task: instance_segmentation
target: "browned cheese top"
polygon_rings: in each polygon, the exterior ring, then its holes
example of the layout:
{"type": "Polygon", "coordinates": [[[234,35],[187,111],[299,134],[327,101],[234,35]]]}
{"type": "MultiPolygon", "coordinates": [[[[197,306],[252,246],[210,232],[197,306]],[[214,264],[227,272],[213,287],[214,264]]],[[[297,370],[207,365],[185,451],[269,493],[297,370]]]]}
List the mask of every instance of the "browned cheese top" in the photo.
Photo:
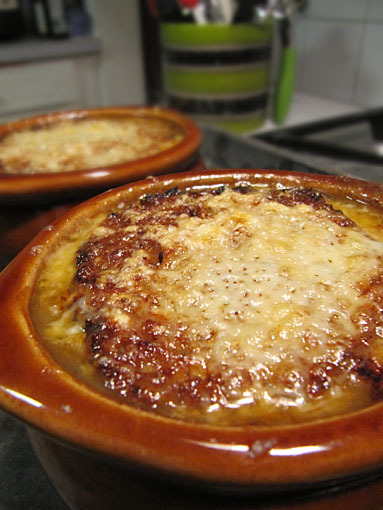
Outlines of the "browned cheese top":
{"type": "Polygon", "coordinates": [[[78,118],[55,121],[28,129],[15,131],[7,135],[0,140],[0,170],[8,174],[32,174],[66,172],[91,169],[124,163],[145,157],[155,155],[176,145],[185,137],[181,126],[164,118],[127,116],[119,118],[78,118]]]}
{"type": "Polygon", "coordinates": [[[382,318],[382,270],[383,236],[379,211],[365,204],[325,196],[312,189],[262,189],[243,185],[232,189],[226,186],[181,192],[175,189],[156,195],[150,195],[102,216],[52,254],[40,279],[34,309],[36,324],[51,352],[72,373],[127,404],[173,418],[222,425],[259,424],[274,425],[307,421],[344,414],[382,400],[383,323],[382,318]]]}

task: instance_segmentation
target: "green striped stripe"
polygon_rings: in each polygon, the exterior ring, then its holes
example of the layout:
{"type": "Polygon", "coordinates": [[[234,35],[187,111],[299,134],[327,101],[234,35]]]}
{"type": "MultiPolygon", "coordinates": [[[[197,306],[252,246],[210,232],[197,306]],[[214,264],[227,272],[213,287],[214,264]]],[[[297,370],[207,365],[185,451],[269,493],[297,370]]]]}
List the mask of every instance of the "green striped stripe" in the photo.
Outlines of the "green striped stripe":
{"type": "Polygon", "coordinates": [[[235,25],[213,24],[202,25],[183,23],[162,23],[160,27],[160,31],[162,42],[165,46],[184,48],[196,46],[235,45],[255,45],[270,42],[272,35],[272,23],[269,22],[261,25],[251,24],[239,24],[235,25]]]}
{"type": "Polygon", "coordinates": [[[226,117],[206,118],[202,118],[195,117],[195,120],[201,124],[212,125],[229,131],[235,133],[240,134],[244,134],[249,133],[254,130],[262,126],[266,119],[266,115],[265,111],[259,113],[252,116],[247,115],[242,118],[240,116],[226,117]]]}
{"type": "Polygon", "coordinates": [[[169,93],[181,93],[203,94],[203,93],[212,94],[244,93],[267,89],[269,80],[269,64],[266,65],[241,68],[227,70],[221,67],[211,68],[205,70],[182,67],[170,66],[164,66],[164,83],[165,91],[169,93]]]}

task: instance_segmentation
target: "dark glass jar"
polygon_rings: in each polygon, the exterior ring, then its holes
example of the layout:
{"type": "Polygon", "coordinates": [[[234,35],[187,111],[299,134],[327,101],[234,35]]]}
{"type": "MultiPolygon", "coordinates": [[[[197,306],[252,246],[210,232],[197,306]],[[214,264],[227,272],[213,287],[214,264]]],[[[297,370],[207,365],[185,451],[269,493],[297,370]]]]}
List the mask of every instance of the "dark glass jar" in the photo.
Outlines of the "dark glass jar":
{"type": "Polygon", "coordinates": [[[0,0],[0,40],[5,41],[14,39],[22,36],[25,32],[25,26],[24,21],[23,14],[19,0],[0,0]]]}

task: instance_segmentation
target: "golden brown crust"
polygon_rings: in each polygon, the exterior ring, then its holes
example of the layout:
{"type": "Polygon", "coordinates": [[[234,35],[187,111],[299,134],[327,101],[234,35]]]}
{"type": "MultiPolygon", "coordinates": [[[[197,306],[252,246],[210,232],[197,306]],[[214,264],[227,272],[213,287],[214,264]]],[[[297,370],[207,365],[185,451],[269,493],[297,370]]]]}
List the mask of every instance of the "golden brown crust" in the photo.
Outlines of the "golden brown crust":
{"type": "MultiPolygon", "coordinates": [[[[142,264],[153,271],[170,267],[177,247],[165,248],[159,240],[150,238],[150,228],[159,225],[178,228],[178,219],[185,216],[209,221],[214,213],[200,199],[208,193],[214,196],[224,194],[224,187],[206,191],[181,193],[175,188],[164,193],[146,196],[126,210],[109,214],[102,226],[107,233],[92,238],[81,247],[77,254],[77,300],[85,295],[93,310],[86,319],[86,342],[90,358],[103,375],[106,387],[136,406],[157,411],[162,414],[205,421],[208,417],[207,413],[212,406],[220,406],[226,409],[219,419],[224,423],[247,421],[254,423],[275,419],[276,409],[270,414],[271,418],[236,416],[234,395],[245,395],[267,369],[266,384],[287,389],[303,388],[308,407],[345,382],[357,379],[368,402],[381,399],[382,379],[382,363],[375,357],[376,327],[382,327],[380,308],[383,289],[381,274],[365,283],[360,295],[368,296],[368,306],[359,310],[359,316],[352,318],[354,325],[361,321],[361,314],[365,324],[358,335],[344,340],[341,354],[332,352],[304,362],[305,370],[301,370],[287,360],[282,360],[275,368],[227,367],[225,363],[208,363],[209,353],[216,340],[217,332],[212,327],[203,338],[190,336],[188,329],[184,324],[171,322],[164,316],[154,313],[156,296],[144,278],[136,274],[127,285],[136,289],[135,300],[128,300],[125,286],[104,276],[122,269],[127,260],[142,252],[142,264]],[[108,302],[130,317],[129,325],[125,326],[101,310],[108,302]],[[194,355],[197,349],[203,362],[197,362],[194,355]],[[139,211],[138,220],[132,218],[139,211]],[[129,227],[136,228],[129,235],[129,227]]],[[[355,223],[331,205],[322,194],[312,189],[291,188],[266,192],[266,200],[291,208],[302,204],[316,211],[322,211],[330,221],[342,228],[357,228],[355,223]]],[[[241,244],[241,236],[247,236],[245,227],[238,227],[233,231],[232,244],[241,244]]],[[[299,420],[299,411],[283,414],[282,421],[299,420]]],[[[253,190],[245,185],[233,189],[240,194],[252,194],[253,190]]],[[[254,194],[253,204],[256,208],[262,198],[254,194]]],[[[307,333],[307,344],[319,342],[307,333]]]]}
{"type": "Polygon", "coordinates": [[[328,213],[328,217],[337,224],[343,227],[356,225],[340,211],[335,210],[329,202],[327,202],[322,194],[312,189],[290,188],[291,189],[273,190],[269,193],[269,199],[289,207],[293,207],[298,204],[310,205],[314,210],[324,210],[328,213]]]}
{"type": "Polygon", "coordinates": [[[174,146],[182,141],[185,134],[179,125],[167,119],[148,116],[144,117],[125,116],[120,118],[107,117],[88,119],[84,118],[57,120],[49,123],[36,125],[28,129],[13,131],[0,139],[0,163],[4,172],[10,175],[70,172],[79,170],[90,169],[125,163],[157,154],[174,146]]]}

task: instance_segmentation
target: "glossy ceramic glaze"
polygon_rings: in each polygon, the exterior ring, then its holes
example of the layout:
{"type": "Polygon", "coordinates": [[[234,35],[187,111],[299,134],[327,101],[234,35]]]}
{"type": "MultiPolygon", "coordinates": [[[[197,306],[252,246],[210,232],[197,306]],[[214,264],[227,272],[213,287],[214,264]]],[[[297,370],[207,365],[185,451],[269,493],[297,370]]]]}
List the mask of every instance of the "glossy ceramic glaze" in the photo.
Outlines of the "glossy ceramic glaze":
{"type": "Polygon", "coordinates": [[[200,168],[204,166],[199,154],[201,134],[196,124],[187,117],[173,110],[157,107],[145,107],[135,106],[64,111],[17,120],[0,126],[0,138],[16,131],[31,129],[53,122],[71,119],[84,119],[121,118],[125,116],[156,117],[169,120],[179,125],[184,133],[183,139],[175,146],[151,156],[111,166],[67,172],[30,174],[7,174],[0,172],[0,265],[9,260],[46,225],[76,203],[107,189],[148,176],[195,168],[200,168]]]}
{"type": "Polygon", "coordinates": [[[65,446],[33,429],[29,429],[29,436],[33,449],[57,490],[71,509],[78,510],[103,510],[110,508],[117,510],[135,509],[146,510],[160,509],[165,510],[325,510],[377,510],[383,508],[383,478],[379,478],[376,474],[368,478],[357,478],[340,483],[339,481],[317,489],[307,489],[301,488],[287,492],[276,490],[265,492],[244,492],[238,494],[223,490],[215,491],[188,486],[180,483],[171,476],[167,477],[159,474],[154,475],[139,469],[128,469],[127,466],[98,457],[96,462],[93,456],[65,446]]]}
{"type": "MultiPolygon", "coordinates": [[[[317,498],[328,492],[339,499],[338,491],[379,477],[383,470],[383,405],[379,404],[356,413],[337,418],[290,426],[266,427],[216,427],[172,420],[134,409],[107,398],[66,373],[51,357],[41,344],[30,317],[29,306],[34,284],[46,256],[63,235],[76,229],[85,215],[91,215],[103,208],[150,193],[160,192],[175,186],[182,188],[197,185],[216,185],[222,183],[255,182],[294,185],[300,184],[334,192],[342,190],[350,196],[370,199],[383,208],[383,185],[344,178],[279,172],[242,171],[191,172],[152,178],[107,192],[75,207],[53,224],[42,231],[0,275],[0,406],[31,426],[34,446],[57,488],[72,508],[101,508],[95,504],[81,503],[81,493],[90,498],[102,487],[102,494],[110,492],[115,500],[126,496],[125,478],[139,484],[134,493],[138,498],[141,489],[145,501],[140,508],[184,508],[169,500],[168,506],[157,506],[147,492],[151,486],[166,481],[171,487],[158,489],[172,497],[183,488],[211,495],[208,499],[224,494],[232,495],[221,508],[262,508],[262,501],[269,501],[276,495],[285,501],[285,506],[275,504],[275,508],[287,508],[309,494],[317,498]],[[78,476],[70,465],[86,466],[78,476]]],[[[374,482],[379,499],[382,504],[382,483],[374,482]]],[[[186,508],[204,508],[201,504],[191,507],[193,499],[186,496],[186,508]]],[[[307,508],[324,508],[313,498],[307,508]]],[[[358,501],[347,492],[349,501],[358,501]]],[[[358,508],[347,503],[348,508],[358,508]]]]}
{"type": "Polygon", "coordinates": [[[173,110],[157,107],[146,107],[117,107],[64,111],[22,119],[0,126],[0,138],[13,132],[41,127],[48,123],[77,119],[104,119],[130,117],[156,117],[166,119],[174,122],[180,126],[184,132],[184,138],[176,145],[157,154],[128,162],[104,167],[79,170],[72,172],[59,172],[54,175],[47,173],[16,175],[0,173],[0,203],[25,203],[29,201],[45,200],[51,202],[57,195],[61,199],[65,196],[71,197],[84,196],[84,190],[88,193],[103,190],[150,175],[155,175],[176,170],[180,172],[195,162],[201,139],[199,130],[192,120],[173,110]]]}

